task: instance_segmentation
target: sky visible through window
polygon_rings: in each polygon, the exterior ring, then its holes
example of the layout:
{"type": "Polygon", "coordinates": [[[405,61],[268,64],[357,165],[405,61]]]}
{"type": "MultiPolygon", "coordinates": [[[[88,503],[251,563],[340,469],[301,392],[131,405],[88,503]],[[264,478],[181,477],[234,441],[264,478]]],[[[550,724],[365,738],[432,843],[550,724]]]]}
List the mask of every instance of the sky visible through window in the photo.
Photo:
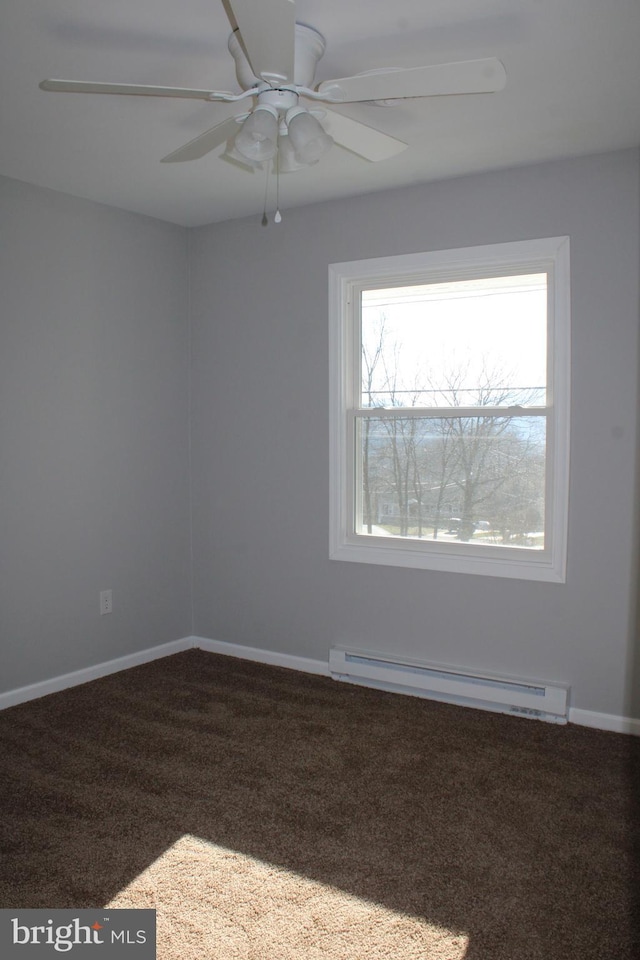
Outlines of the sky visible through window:
{"type": "Polygon", "coordinates": [[[389,407],[406,406],[431,407],[491,405],[542,405],[546,402],[547,366],[547,274],[538,273],[366,290],[362,294],[362,407],[389,407]]]}

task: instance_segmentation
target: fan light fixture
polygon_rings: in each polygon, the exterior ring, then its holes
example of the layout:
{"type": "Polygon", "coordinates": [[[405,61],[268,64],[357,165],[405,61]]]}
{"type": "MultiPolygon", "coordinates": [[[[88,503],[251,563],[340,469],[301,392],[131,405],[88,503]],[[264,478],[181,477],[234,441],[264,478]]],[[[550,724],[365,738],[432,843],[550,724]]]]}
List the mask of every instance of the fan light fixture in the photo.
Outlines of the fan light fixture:
{"type": "Polygon", "coordinates": [[[264,95],[260,95],[258,105],[244,121],[235,139],[235,149],[241,157],[253,163],[268,161],[278,153],[279,166],[283,173],[314,164],[332,147],[333,140],[325,131],[316,117],[303,107],[296,104],[288,109],[284,117],[279,117],[278,108],[282,109],[281,105],[276,106],[261,101],[264,95]]]}

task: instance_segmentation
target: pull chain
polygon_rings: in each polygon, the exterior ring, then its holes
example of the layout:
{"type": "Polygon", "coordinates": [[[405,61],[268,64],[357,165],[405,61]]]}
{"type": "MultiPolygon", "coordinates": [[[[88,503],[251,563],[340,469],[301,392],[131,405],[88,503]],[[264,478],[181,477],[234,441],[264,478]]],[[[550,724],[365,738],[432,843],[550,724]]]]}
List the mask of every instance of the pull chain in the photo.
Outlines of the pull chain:
{"type": "Polygon", "coordinates": [[[268,226],[268,219],[266,210],[267,206],[268,183],[269,173],[269,165],[267,162],[266,166],[265,185],[264,198],[263,215],[261,221],[261,226],[268,226]]]}
{"type": "Polygon", "coordinates": [[[279,194],[280,172],[280,165],[279,161],[280,155],[280,138],[278,134],[278,148],[276,156],[276,209],[274,217],[274,223],[278,224],[283,220],[279,209],[279,194]]]}
{"type": "MultiPolygon", "coordinates": [[[[276,208],[273,220],[274,223],[278,224],[282,222],[282,216],[279,207],[279,183],[280,181],[279,156],[277,152],[275,162],[276,186],[276,208]]],[[[267,214],[268,192],[269,176],[270,172],[269,165],[267,161],[266,168],[263,213],[261,221],[261,225],[266,227],[269,222],[267,214]]]]}

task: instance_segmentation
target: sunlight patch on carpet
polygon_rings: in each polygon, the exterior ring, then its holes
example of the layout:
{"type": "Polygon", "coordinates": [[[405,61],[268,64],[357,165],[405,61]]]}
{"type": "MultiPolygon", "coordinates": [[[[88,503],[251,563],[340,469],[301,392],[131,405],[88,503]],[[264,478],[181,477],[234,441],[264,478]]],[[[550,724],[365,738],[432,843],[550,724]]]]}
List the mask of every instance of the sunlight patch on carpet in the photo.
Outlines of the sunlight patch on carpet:
{"type": "Polygon", "coordinates": [[[158,960],[340,960],[464,960],[469,938],[422,919],[397,912],[296,873],[186,834],[104,906],[112,908],[153,908],[157,909],[158,960]]]}

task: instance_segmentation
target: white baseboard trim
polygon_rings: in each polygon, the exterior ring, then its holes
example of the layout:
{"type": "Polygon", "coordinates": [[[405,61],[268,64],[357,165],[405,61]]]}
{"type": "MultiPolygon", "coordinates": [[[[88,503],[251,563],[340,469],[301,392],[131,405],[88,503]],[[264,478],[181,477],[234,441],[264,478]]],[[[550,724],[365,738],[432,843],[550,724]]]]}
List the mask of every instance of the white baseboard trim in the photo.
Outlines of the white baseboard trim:
{"type": "Polygon", "coordinates": [[[640,719],[608,714],[576,708],[570,708],[569,715],[569,722],[575,724],[611,732],[640,736],[640,719]]]}
{"type": "MultiPolygon", "coordinates": [[[[236,657],[270,665],[281,666],[308,673],[324,676],[331,676],[328,662],[215,640],[196,636],[188,638],[193,646],[206,651],[236,657]]],[[[631,718],[575,708],[570,708],[568,719],[570,723],[607,731],[640,736],[640,719],[631,718]]],[[[381,685],[381,689],[387,689],[391,692],[397,692],[397,687],[381,685]]]]}
{"type": "Polygon", "coordinates": [[[324,661],[241,645],[194,636],[189,638],[192,642],[192,646],[208,652],[217,653],[269,665],[279,666],[315,675],[330,676],[328,661],[324,661]]]}
{"type": "MultiPolygon", "coordinates": [[[[0,694],[0,710],[4,709],[149,662],[193,648],[268,665],[279,666],[313,675],[330,676],[328,661],[320,660],[195,636],[188,636],[180,639],[43,681],[0,694]]],[[[609,714],[577,708],[570,708],[568,718],[570,723],[611,732],[640,736],[640,719],[609,714]]]]}
{"type": "Polygon", "coordinates": [[[141,651],[33,684],[0,694],[0,710],[54,693],[118,672],[189,649],[194,646],[192,638],[188,637],[141,651]]]}
{"type": "Polygon", "coordinates": [[[0,694],[0,710],[4,709],[85,683],[90,681],[193,648],[271,665],[281,666],[307,673],[329,676],[328,662],[296,656],[194,636],[189,636],[177,640],[56,677],[0,694]]]}

